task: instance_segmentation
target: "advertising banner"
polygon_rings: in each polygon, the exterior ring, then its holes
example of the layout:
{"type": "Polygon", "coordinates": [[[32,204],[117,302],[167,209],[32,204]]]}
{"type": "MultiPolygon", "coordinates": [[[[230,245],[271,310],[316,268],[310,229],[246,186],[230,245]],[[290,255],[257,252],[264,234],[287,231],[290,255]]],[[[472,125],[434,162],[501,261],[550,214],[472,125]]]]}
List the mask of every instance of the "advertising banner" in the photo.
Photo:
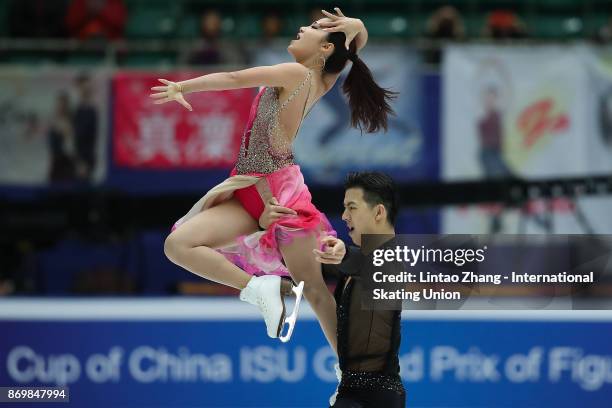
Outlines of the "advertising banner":
{"type": "Polygon", "coordinates": [[[242,89],[227,91],[194,93],[186,96],[193,108],[192,113],[176,102],[155,105],[150,97],[151,87],[161,85],[157,78],[162,77],[172,81],[178,81],[202,75],[197,73],[178,73],[164,74],[129,72],[120,72],[113,77],[113,156],[115,165],[135,169],[196,169],[229,168],[235,163],[254,93],[254,89],[242,89]]]}
{"type": "MultiPolygon", "coordinates": [[[[573,177],[612,174],[612,66],[609,52],[585,46],[479,46],[452,46],[446,49],[443,71],[443,124],[442,177],[446,180],[522,178],[531,179],[573,177]]],[[[517,208],[507,209],[499,205],[482,205],[449,207],[442,210],[442,232],[451,233],[612,233],[612,225],[608,214],[612,205],[612,199],[605,197],[587,197],[572,199],[559,197],[549,200],[530,199],[517,208]]]]}
{"type": "Polygon", "coordinates": [[[606,86],[601,81],[610,85],[610,75],[593,76],[594,55],[591,49],[581,46],[564,47],[558,46],[524,46],[508,47],[475,45],[447,47],[443,69],[444,86],[443,93],[443,146],[442,150],[443,178],[447,180],[520,177],[529,179],[580,176],[612,172],[612,148],[599,134],[600,120],[597,113],[604,111],[606,86]],[[602,109],[592,109],[596,104],[602,109]]]}
{"type": "Polygon", "coordinates": [[[106,173],[106,152],[108,128],[108,104],[109,74],[102,70],[89,70],[85,72],[68,69],[41,69],[5,68],[0,71],[0,154],[0,185],[39,187],[60,184],[66,185],[79,184],[98,184],[104,180],[106,173]]]}
{"type": "MultiPolygon", "coordinates": [[[[291,341],[286,344],[267,338],[263,321],[252,306],[233,300],[156,299],[152,300],[5,300],[0,308],[0,381],[3,386],[67,386],[70,391],[70,405],[76,407],[324,407],[338,384],[333,369],[335,357],[325,340],[311,310],[305,304],[291,341]]],[[[612,396],[612,349],[609,340],[612,335],[612,315],[606,312],[573,311],[504,311],[416,311],[406,312],[402,322],[401,373],[407,392],[407,406],[436,407],[505,407],[509,406],[584,407],[607,407],[612,396]]]]}

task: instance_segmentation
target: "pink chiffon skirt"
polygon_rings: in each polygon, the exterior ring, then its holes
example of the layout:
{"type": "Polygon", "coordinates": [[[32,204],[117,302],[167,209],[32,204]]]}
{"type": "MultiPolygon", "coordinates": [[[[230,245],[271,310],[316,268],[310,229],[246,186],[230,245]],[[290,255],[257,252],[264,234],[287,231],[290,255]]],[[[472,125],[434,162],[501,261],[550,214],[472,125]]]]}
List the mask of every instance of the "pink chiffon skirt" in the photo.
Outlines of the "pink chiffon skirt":
{"type": "Polygon", "coordinates": [[[232,197],[233,193],[239,189],[257,185],[258,189],[269,190],[266,194],[275,197],[281,205],[295,210],[298,215],[288,215],[271,224],[266,231],[258,231],[251,234],[237,237],[234,243],[225,247],[215,249],[229,260],[251,275],[258,275],[270,274],[284,276],[288,276],[289,272],[283,263],[282,255],[278,246],[290,244],[294,238],[311,235],[317,237],[317,247],[322,248],[321,239],[327,236],[337,236],[335,232],[325,215],[318,210],[312,203],[312,198],[299,167],[295,165],[291,165],[269,174],[233,175],[212,189],[194,205],[186,215],[175,223],[173,230],[193,216],[200,212],[232,197]]]}

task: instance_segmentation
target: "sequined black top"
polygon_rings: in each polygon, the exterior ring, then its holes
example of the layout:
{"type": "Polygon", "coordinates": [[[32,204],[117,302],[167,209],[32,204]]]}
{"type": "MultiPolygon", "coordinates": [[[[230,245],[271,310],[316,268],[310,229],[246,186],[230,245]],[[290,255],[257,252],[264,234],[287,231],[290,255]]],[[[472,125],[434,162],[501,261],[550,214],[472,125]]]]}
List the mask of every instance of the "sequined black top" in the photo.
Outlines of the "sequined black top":
{"type": "Polygon", "coordinates": [[[399,375],[400,368],[398,355],[401,338],[401,310],[362,310],[361,303],[361,297],[366,295],[360,276],[359,266],[368,261],[357,248],[350,248],[343,262],[335,271],[331,265],[324,265],[325,272],[339,272],[341,276],[334,294],[337,306],[337,331],[339,364],[342,371],[342,377],[340,388],[353,388],[377,390],[388,389],[404,394],[404,388],[399,375]]]}

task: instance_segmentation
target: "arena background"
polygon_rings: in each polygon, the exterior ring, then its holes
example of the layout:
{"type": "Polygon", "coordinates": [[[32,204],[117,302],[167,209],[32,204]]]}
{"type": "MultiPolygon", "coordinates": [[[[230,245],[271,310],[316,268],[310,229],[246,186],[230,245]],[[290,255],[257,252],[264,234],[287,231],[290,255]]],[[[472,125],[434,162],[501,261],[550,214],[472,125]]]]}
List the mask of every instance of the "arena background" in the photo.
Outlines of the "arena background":
{"type": "MultiPolygon", "coordinates": [[[[189,95],[194,114],[172,104],[152,106],[148,93],[159,77],[179,80],[200,74],[289,61],[286,47],[299,28],[335,6],[365,22],[371,39],[361,55],[380,84],[400,92],[388,134],[364,135],[348,127],[348,109],[337,85],[307,117],[294,147],[315,204],[329,216],[341,239],[349,240],[341,218],[344,176],[354,170],[382,170],[392,175],[400,184],[402,207],[397,226],[398,233],[539,234],[612,234],[612,1],[608,0],[404,0],[319,2],[263,0],[0,0],[0,386],[69,385],[73,407],[321,407],[335,389],[334,360],[310,309],[305,306],[290,344],[269,340],[255,308],[238,301],[236,292],[199,278],[171,264],[163,255],[163,241],[171,226],[205,191],[226,177],[237,153],[254,89],[189,95]]],[[[401,352],[402,372],[409,407],[608,407],[612,398],[612,280],[609,276],[574,307],[593,310],[404,311],[401,352]]]]}

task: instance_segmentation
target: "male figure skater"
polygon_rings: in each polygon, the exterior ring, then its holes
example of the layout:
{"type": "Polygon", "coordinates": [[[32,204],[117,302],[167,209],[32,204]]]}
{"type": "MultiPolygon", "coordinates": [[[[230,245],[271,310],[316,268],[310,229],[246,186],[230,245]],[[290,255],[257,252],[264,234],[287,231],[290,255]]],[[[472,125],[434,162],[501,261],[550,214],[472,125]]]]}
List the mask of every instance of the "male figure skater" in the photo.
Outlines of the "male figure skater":
{"type": "MultiPolygon", "coordinates": [[[[340,273],[340,278],[334,294],[337,307],[337,336],[340,382],[337,392],[330,400],[330,405],[335,408],[392,408],[405,406],[405,391],[399,375],[400,310],[362,310],[361,303],[362,296],[366,296],[366,290],[360,276],[360,270],[369,260],[361,250],[363,234],[378,234],[392,240],[395,235],[394,223],[398,212],[398,202],[395,184],[389,176],[378,172],[349,173],[345,185],[344,211],[342,217],[349,229],[349,235],[356,247],[351,247],[346,251],[343,242],[336,238],[327,238],[325,251],[314,250],[316,259],[322,263],[325,271],[340,273]]],[[[264,228],[277,217],[291,216],[291,209],[279,206],[273,198],[266,207],[259,221],[264,228]]]]}

